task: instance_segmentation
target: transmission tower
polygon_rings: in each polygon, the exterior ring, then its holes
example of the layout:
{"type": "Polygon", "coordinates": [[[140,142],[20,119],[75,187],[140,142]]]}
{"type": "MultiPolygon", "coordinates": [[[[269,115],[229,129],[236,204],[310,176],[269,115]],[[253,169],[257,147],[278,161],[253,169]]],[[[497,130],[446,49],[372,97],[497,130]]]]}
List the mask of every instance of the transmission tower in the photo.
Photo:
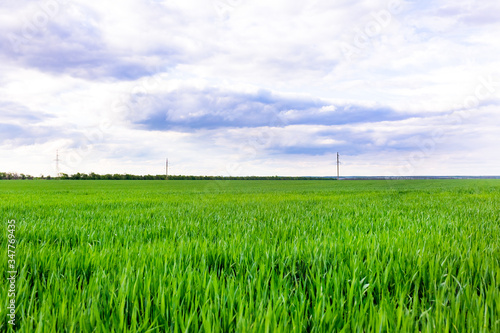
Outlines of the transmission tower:
{"type": "Polygon", "coordinates": [[[166,178],[164,179],[168,180],[168,157],[166,160],[166,178]]]}
{"type": "Polygon", "coordinates": [[[56,163],[56,173],[57,171],[56,177],[60,177],[59,161],[60,161],[59,157],[58,150],[56,150],[56,159],[54,160],[56,163]]]}
{"type": "Polygon", "coordinates": [[[339,158],[339,154],[337,151],[337,180],[339,180],[339,165],[340,163],[339,158]]]}

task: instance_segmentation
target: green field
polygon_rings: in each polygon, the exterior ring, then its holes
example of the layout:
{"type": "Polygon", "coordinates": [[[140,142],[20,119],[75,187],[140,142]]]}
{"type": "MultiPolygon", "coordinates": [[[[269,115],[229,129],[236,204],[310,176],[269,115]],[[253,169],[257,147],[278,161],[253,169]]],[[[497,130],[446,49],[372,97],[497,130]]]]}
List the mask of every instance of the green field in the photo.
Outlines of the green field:
{"type": "Polygon", "coordinates": [[[0,331],[12,330],[7,322],[8,289],[7,222],[16,219],[16,327],[18,332],[107,332],[111,331],[262,332],[402,331],[419,332],[500,332],[500,180],[325,181],[0,181],[0,214],[4,227],[0,238],[2,246],[0,265],[3,276],[0,291],[0,331]]]}

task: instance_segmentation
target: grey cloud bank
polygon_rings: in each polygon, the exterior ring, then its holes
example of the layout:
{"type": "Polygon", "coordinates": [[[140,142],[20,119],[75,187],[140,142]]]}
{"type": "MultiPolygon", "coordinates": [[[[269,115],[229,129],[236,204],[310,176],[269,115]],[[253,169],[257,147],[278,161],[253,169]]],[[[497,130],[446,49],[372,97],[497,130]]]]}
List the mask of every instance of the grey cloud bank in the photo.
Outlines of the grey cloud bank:
{"type": "Polygon", "coordinates": [[[317,1],[310,3],[283,1],[268,2],[262,1],[208,2],[202,1],[124,1],[119,4],[85,1],[42,0],[36,1],[3,2],[0,6],[0,72],[0,170],[41,174],[54,173],[53,160],[57,149],[68,162],[63,172],[108,172],[161,173],[161,161],[168,155],[178,173],[207,174],[228,174],[228,164],[239,164],[239,173],[273,175],[278,172],[290,175],[302,175],[301,159],[309,159],[307,175],[330,175],[333,171],[330,158],[339,150],[345,161],[345,172],[352,175],[499,174],[500,158],[494,153],[500,137],[495,129],[499,124],[500,78],[498,74],[500,45],[496,36],[500,23],[493,13],[500,11],[499,2],[442,1],[438,2],[380,1],[317,1]],[[456,165],[467,150],[467,163],[456,165]]]}

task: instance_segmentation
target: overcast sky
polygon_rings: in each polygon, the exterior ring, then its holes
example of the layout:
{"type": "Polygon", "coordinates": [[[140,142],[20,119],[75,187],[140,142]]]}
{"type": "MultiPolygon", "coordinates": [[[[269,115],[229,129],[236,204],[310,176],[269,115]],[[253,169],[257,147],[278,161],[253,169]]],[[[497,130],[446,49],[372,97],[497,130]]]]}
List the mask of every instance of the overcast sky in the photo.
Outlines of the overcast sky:
{"type": "Polygon", "coordinates": [[[165,157],[170,158],[170,174],[221,175],[297,175],[326,176],[336,174],[336,152],[340,152],[342,175],[500,175],[500,38],[500,2],[496,0],[473,1],[323,0],[301,1],[277,0],[81,1],[59,0],[28,1],[8,0],[0,3],[0,171],[13,171],[39,175],[56,174],[56,150],[60,151],[60,172],[163,174],[165,157]]]}

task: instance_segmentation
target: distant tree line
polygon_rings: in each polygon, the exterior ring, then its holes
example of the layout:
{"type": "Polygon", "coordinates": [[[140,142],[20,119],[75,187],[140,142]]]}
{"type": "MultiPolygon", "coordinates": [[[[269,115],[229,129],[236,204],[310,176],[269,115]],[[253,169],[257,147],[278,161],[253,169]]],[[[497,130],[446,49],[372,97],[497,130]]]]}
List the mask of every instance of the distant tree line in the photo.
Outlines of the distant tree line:
{"type": "Polygon", "coordinates": [[[26,175],[22,173],[21,174],[8,172],[0,172],[0,179],[4,180],[17,179],[32,179],[36,178],[30,175],[26,175]]]}
{"type": "MultiPolygon", "coordinates": [[[[0,172],[0,179],[44,179],[51,180],[49,179],[72,180],[166,180],[166,175],[143,175],[121,174],[106,174],[102,175],[94,173],[87,174],[85,173],[78,173],[70,175],[62,173],[57,177],[46,176],[34,177],[30,175],[0,172]]],[[[273,176],[201,176],[179,175],[169,175],[167,180],[319,180],[330,179],[332,178],[316,177],[295,177],[273,176]]]]}

